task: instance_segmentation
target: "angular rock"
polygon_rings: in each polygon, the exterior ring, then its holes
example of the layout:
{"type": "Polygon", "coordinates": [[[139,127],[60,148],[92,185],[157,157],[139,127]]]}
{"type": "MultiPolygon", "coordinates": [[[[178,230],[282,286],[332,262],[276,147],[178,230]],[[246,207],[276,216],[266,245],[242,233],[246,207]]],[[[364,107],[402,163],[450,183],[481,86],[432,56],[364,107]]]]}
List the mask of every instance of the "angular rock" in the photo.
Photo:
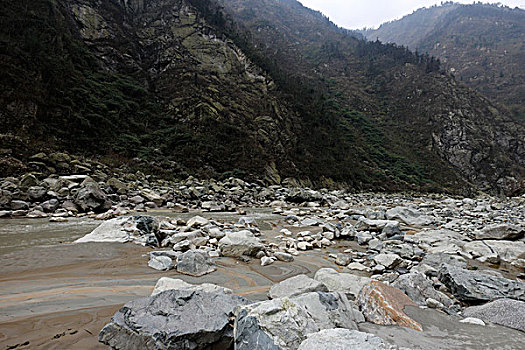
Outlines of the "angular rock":
{"type": "Polygon", "coordinates": [[[328,329],[308,335],[308,338],[301,343],[298,350],[384,350],[391,348],[385,344],[382,339],[372,334],[360,332],[356,330],[351,330],[338,328],[336,329],[328,329]]]}
{"type": "Polygon", "coordinates": [[[93,211],[99,213],[106,211],[111,208],[111,201],[108,200],[106,194],[102,191],[97,183],[90,179],[86,179],[82,184],[75,197],[74,201],[77,206],[84,211],[93,211]]]}
{"type": "Polygon", "coordinates": [[[463,247],[463,251],[471,255],[475,258],[482,258],[494,256],[503,261],[511,263],[516,260],[525,256],[525,242],[521,241],[486,240],[481,241],[474,241],[466,243],[463,247]]]}
{"type": "Polygon", "coordinates": [[[516,240],[524,237],[525,233],[525,227],[521,226],[509,224],[498,224],[496,225],[490,225],[475,233],[475,238],[478,240],[516,240]]]}
{"type": "Polygon", "coordinates": [[[400,290],[377,281],[373,281],[363,287],[358,296],[357,302],[367,321],[381,325],[397,325],[413,329],[419,331],[423,330],[422,325],[405,314],[404,309],[407,306],[417,306],[411,299],[400,290]]]}
{"type": "Polygon", "coordinates": [[[154,296],[140,299],[129,302],[117,312],[99,334],[99,341],[113,349],[143,349],[147,350],[168,349],[188,350],[229,349],[233,341],[232,317],[234,308],[250,303],[243,298],[228,294],[189,290],[169,290],[154,296]]]}
{"type": "Polygon", "coordinates": [[[379,254],[374,257],[374,261],[378,264],[385,266],[388,269],[393,269],[399,265],[399,264],[404,261],[396,254],[379,254]]]}
{"type": "Polygon", "coordinates": [[[431,224],[433,220],[432,218],[424,215],[418,211],[411,208],[398,206],[387,211],[386,214],[386,218],[389,220],[397,220],[411,226],[425,226],[431,224]]]}
{"type": "Polygon", "coordinates": [[[185,224],[190,228],[203,226],[208,224],[209,222],[210,221],[200,216],[195,216],[188,220],[189,221],[185,224]]]}
{"type": "Polygon", "coordinates": [[[143,189],[142,191],[141,189],[140,195],[145,198],[149,201],[155,203],[155,205],[159,206],[160,207],[164,203],[164,199],[157,193],[152,190],[148,189],[143,189]]]}
{"type": "Polygon", "coordinates": [[[156,295],[168,290],[182,290],[201,291],[209,293],[218,293],[231,294],[233,293],[231,289],[226,288],[215,285],[216,284],[205,283],[198,285],[194,285],[186,282],[180,279],[176,279],[167,277],[161,277],[157,282],[152,293],[152,296],[156,295]]]}
{"type": "Polygon", "coordinates": [[[446,285],[457,299],[469,303],[477,303],[490,301],[501,298],[509,298],[525,301],[525,283],[519,281],[511,280],[501,277],[492,276],[475,271],[471,271],[447,264],[443,264],[439,272],[439,280],[446,285]]]}
{"type": "Polygon", "coordinates": [[[56,199],[51,199],[41,204],[42,208],[43,208],[44,212],[50,213],[56,211],[58,208],[60,204],[60,202],[56,199]]]}
{"type": "Polygon", "coordinates": [[[328,292],[328,288],[323,284],[303,274],[289,278],[277,284],[274,284],[269,291],[269,295],[271,299],[275,299],[285,297],[290,297],[301,294],[311,292],[328,292]]]}
{"type": "Polygon", "coordinates": [[[324,268],[317,271],[314,277],[315,280],[321,282],[327,287],[330,292],[341,292],[346,294],[349,299],[355,299],[358,295],[362,287],[371,281],[371,278],[363,277],[347,273],[339,273],[335,270],[330,268],[324,268]]]}
{"type": "Polygon", "coordinates": [[[525,332],[525,302],[511,299],[501,299],[479,306],[473,306],[468,308],[463,311],[464,316],[477,318],[485,321],[515,329],[520,330],[525,332]]]}
{"type": "Polygon", "coordinates": [[[165,256],[152,256],[148,262],[148,266],[156,270],[162,271],[166,271],[170,270],[174,268],[173,260],[169,257],[165,256]]]}
{"type": "Polygon", "coordinates": [[[247,230],[236,232],[228,232],[219,242],[219,248],[223,256],[232,257],[239,257],[243,255],[250,256],[255,256],[259,251],[264,250],[265,246],[253,233],[247,230]]]}
{"type": "Polygon", "coordinates": [[[15,211],[20,210],[28,210],[29,208],[29,203],[19,200],[12,200],[10,204],[10,206],[11,210],[15,211]]]}
{"type": "Polygon", "coordinates": [[[294,261],[294,257],[290,254],[283,252],[278,252],[274,253],[274,255],[279,261],[288,262],[292,262],[294,261]]]}
{"type": "Polygon", "coordinates": [[[392,285],[392,286],[401,290],[413,301],[419,305],[424,306],[428,305],[428,299],[432,299],[448,307],[452,306],[453,301],[443,293],[434,289],[433,283],[422,274],[420,273],[412,273],[401,275],[392,285]]]}
{"type": "Polygon", "coordinates": [[[365,321],[363,316],[356,310],[352,306],[342,293],[307,293],[290,299],[286,297],[258,303],[242,307],[239,311],[235,324],[235,350],[282,349],[297,349],[308,334],[315,333],[323,329],[338,328],[357,329],[357,323],[365,321]]]}
{"type": "Polygon", "coordinates": [[[178,256],[177,265],[177,272],[192,276],[199,277],[204,275],[215,271],[215,265],[207,253],[196,250],[190,250],[178,256]]]}
{"type": "Polygon", "coordinates": [[[42,200],[45,196],[47,192],[47,190],[45,187],[39,186],[31,186],[27,191],[27,193],[30,199],[34,201],[38,201],[42,200]]]}
{"type": "Polygon", "coordinates": [[[390,220],[374,220],[363,217],[360,217],[358,221],[355,225],[355,229],[358,231],[376,231],[380,232],[381,231],[388,225],[395,225],[399,226],[399,222],[398,221],[390,220]]]}

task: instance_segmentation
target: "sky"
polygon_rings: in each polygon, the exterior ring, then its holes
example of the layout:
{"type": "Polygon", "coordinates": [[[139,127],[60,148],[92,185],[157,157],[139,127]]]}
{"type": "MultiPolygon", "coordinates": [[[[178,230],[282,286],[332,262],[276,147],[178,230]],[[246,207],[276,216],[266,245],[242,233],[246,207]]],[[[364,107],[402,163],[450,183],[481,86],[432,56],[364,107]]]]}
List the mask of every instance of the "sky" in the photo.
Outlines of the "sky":
{"type": "MultiPolygon", "coordinates": [[[[331,19],[335,23],[342,27],[350,29],[372,28],[376,28],[381,24],[387,21],[398,19],[408,14],[421,7],[427,7],[441,3],[441,1],[431,0],[298,0],[305,6],[320,11],[331,19]]],[[[495,0],[490,2],[499,2],[512,8],[517,7],[525,9],[525,0],[495,0]]],[[[456,0],[456,2],[465,3],[472,3],[474,0],[456,0]]]]}

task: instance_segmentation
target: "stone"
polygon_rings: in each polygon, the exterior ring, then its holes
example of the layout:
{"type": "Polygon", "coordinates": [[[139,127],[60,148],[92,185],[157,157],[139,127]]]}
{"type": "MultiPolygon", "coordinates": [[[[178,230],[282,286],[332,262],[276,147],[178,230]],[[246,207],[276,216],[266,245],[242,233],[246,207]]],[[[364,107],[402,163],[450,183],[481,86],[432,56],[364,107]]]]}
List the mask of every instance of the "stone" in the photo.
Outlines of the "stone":
{"type": "Polygon", "coordinates": [[[165,256],[152,256],[148,262],[148,266],[156,270],[162,271],[166,271],[170,270],[174,268],[173,260],[169,257],[165,256]]]}
{"type": "Polygon", "coordinates": [[[500,299],[480,306],[474,306],[467,308],[463,311],[463,315],[469,317],[474,317],[482,320],[488,322],[504,326],[525,332],[525,302],[511,299],[500,299]]]}
{"type": "Polygon", "coordinates": [[[363,231],[359,231],[356,235],[356,239],[359,245],[363,245],[366,244],[373,239],[373,237],[369,232],[363,231]]]}
{"type": "Polygon", "coordinates": [[[104,222],[87,235],[75,241],[75,243],[98,242],[117,242],[124,243],[131,242],[142,245],[153,245],[158,246],[162,240],[162,235],[158,229],[159,225],[156,219],[150,216],[134,216],[132,217],[118,217],[104,222]]]}
{"type": "Polygon", "coordinates": [[[397,220],[411,226],[426,226],[432,223],[433,219],[420,213],[420,212],[414,209],[406,207],[399,206],[386,211],[386,218],[389,220],[397,220]]]}
{"type": "Polygon", "coordinates": [[[45,187],[39,186],[31,186],[27,191],[27,193],[29,197],[32,201],[39,201],[43,199],[46,196],[47,190],[45,187]]]}
{"type": "Polygon", "coordinates": [[[402,234],[399,225],[399,223],[389,223],[382,229],[381,233],[387,236],[387,237],[391,237],[395,236],[400,235],[402,234]]]}
{"type": "Polygon", "coordinates": [[[219,293],[208,293],[203,291],[187,290],[169,290],[154,296],[140,299],[129,302],[117,312],[99,334],[99,341],[113,349],[144,349],[148,350],[167,349],[192,350],[219,349],[229,349],[233,342],[232,316],[235,308],[250,303],[243,298],[229,294],[219,293]]]}
{"type": "Polygon", "coordinates": [[[106,183],[111,189],[114,193],[120,194],[123,195],[127,193],[129,189],[128,185],[116,178],[110,178],[106,183]]]}
{"type": "Polygon", "coordinates": [[[399,221],[389,220],[374,220],[363,217],[360,217],[356,224],[355,225],[355,229],[358,231],[373,231],[380,232],[388,225],[399,225],[399,221]]]}
{"type": "Polygon", "coordinates": [[[268,266],[274,263],[275,259],[271,257],[264,256],[260,258],[261,260],[261,266],[268,266]]]}
{"type": "Polygon", "coordinates": [[[20,189],[25,190],[33,186],[37,186],[39,183],[38,179],[32,174],[24,174],[20,179],[20,181],[19,185],[20,189]]]}
{"type": "Polygon", "coordinates": [[[355,275],[348,273],[339,273],[335,270],[330,268],[322,268],[316,272],[314,279],[322,283],[327,287],[330,292],[341,292],[346,294],[349,299],[355,299],[358,295],[360,291],[363,286],[371,281],[371,279],[367,277],[363,277],[355,275]]]}
{"type": "Polygon", "coordinates": [[[27,218],[47,218],[48,216],[49,215],[41,211],[37,210],[30,210],[26,215],[27,218]]]}
{"type": "MultiPolygon", "coordinates": [[[[347,269],[352,270],[365,272],[369,272],[370,270],[370,268],[358,262],[352,262],[346,266],[347,269]]],[[[379,265],[377,266],[381,266],[383,265],[379,265]]]]}
{"type": "Polygon", "coordinates": [[[474,241],[466,243],[463,247],[464,252],[471,255],[474,258],[482,258],[486,260],[500,260],[511,263],[516,260],[522,257],[525,257],[525,242],[521,241],[511,241],[489,240],[485,240],[481,241],[474,241]]]}
{"type": "Polygon", "coordinates": [[[274,253],[274,255],[279,261],[288,262],[292,262],[294,261],[294,257],[290,254],[283,252],[278,252],[274,253]]]}
{"type": "Polygon", "coordinates": [[[352,259],[349,255],[343,254],[337,254],[337,256],[335,262],[337,265],[342,266],[347,266],[352,260],[352,259]]]}
{"type": "Polygon", "coordinates": [[[201,291],[209,293],[216,293],[231,294],[234,292],[230,289],[215,285],[216,284],[205,283],[198,285],[191,284],[184,281],[180,279],[176,279],[167,277],[161,277],[157,282],[152,293],[152,296],[156,295],[168,290],[182,290],[201,291]]]}
{"type": "Polygon", "coordinates": [[[311,278],[303,274],[289,278],[277,284],[275,284],[270,288],[269,295],[270,299],[275,299],[285,297],[290,297],[301,294],[311,292],[329,292],[328,288],[322,283],[311,278]]]}
{"type": "Polygon", "coordinates": [[[328,329],[308,335],[308,338],[301,343],[298,350],[378,350],[385,350],[391,348],[386,346],[382,339],[372,334],[346,329],[338,328],[336,329],[328,329]]]}
{"type": "Polygon", "coordinates": [[[461,323],[467,323],[481,326],[485,326],[486,325],[481,319],[470,317],[468,317],[464,319],[459,321],[461,323]]]}
{"type": "Polygon", "coordinates": [[[157,193],[154,191],[150,189],[143,189],[140,191],[140,195],[146,199],[147,201],[152,202],[159,207],[164,203],[164,199],[157,193]]]}
{"type": "Polygon", "coordinates": [[[501,277],[492,276],[475,271],[471,271],[447,264],[443,264],[439,272],[439,280],[447,286],[455,297],[459,300],[468,303],[475,303],[486,302],[502,298],[509,298],[525,301],[525,283],[519,281],[511,280],[501,277]]]}
{"type": "Polygon", "coordinates": [[[243,255],[250,256],[255,256],[259,251],[264,250],[265,246],[253,233],[247,230],[236,232],[228,232],[219,242],[219,248],[223,256],[232,257],[239,257],[243,255]]]}
{"type": "Polygon", "coordinates": [[[111,208],[111,201],[108,200],[106,194],[102,191],[97,183],[90,179],[86,179],[82,184],[81,187],[76,194],[74,200],[75,204],[84,212],[91,211],[98,213],[105,212],[111,208]]]}
{"type": "Polygon", "coordinates": [[[245,227],[257,227],[258,225],[255,219],[255,218],[243,216],[244,217],[240,217],[237,223],[237,224],[242,226],[245,227]]]}
{"type": "Polygon", "coordinates": [[[189,221],[185,224],[189,227],[192,228],[196,228],[207,225],[209,222],[210,221],[200,216],[195,216],[188,220],[189,221]]]}
{"type": "Polygon", "coordinates": [[[196,277],[199,277],[212,272],[216,271],[215,265],[207,253],[196,250],[190,250],[178,256],[177,265],[177,272],[196,277]]]}
{"type": "Polygon", "coordinates": [[[29,203],[19,200],[12,200],[10,204],[10,206],[11,210],[15,211],[20,210],[28,210],[29,208],[29,203]]]}
{"type": "Polygon", "coordinates": [[[51,199],[41,204],[42,208],[43,208],[44,212],[49,213],[55,212],[58,208],[60,204],[60,202],[56,199],[51,199]]]}
{"type": "Polygon", "coordinates": [[[397,325],[419,331],[423,330],[422,325],[405,314],[404,309],[407,306],[417,306],[411,299],[400,290],[377,281],[372,281],[364,286],[358,295],[357,302],[366,320],[379,325],[397,325]]]}
{"type": "Polygon", "coordinates": [[[525,233],[525,227],[521,226],[509,224],[498,224],[496,225],[490,225],[486,227],[479,231],[475,232],[475,238],[478,240],[516,240],[524,237],[525,233]]]}
{"type": "Polygon", "coordinates": [[[417,244],[429,254],[436,254],[443,253],[452,255],[461,252],[464,245],[465,237],[458,233],[457,232],[445,229],[433,230],[423,231],[413,235],[404,235],[404,241],[408,243],[417,244]]]}
{"type": "Polygon", "coordinates": [[[426,306],[429,298],[435,300],[448,307],[452,306],[453,301],[443,293],[434,289],[434,284],[421,273],[410,273],[402,275],[392,283],[392,286],[401,290],[414,302],[421,306],[426,306]]]}
{"type": "Polygon", "coordinates": [[[297,349],[306,338],[307,334],[315,333],[323,329],[342,328],[357,330],[357,324],[365,321],[360,312],[354,309],[343,293],[323,293],[319,292],[303,294],[293,298],[285,297],[244,306],[240,308],[235,323],[235,350],[272,349],[297,349]]]}
{"type": "Polygon", "coordinates": [[[373,259],[376,263],[384,266],[388,269],[393,269],[400,265],[403,261],[403,259],[396,254],[377,254],[373,259]]]}

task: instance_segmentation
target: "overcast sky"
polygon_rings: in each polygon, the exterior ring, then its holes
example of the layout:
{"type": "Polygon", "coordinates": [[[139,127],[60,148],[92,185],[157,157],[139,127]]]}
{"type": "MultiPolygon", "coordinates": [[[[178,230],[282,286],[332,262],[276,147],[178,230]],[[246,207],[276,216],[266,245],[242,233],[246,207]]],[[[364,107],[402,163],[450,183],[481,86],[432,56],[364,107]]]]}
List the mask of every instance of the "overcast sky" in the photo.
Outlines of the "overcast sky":
{"type": "MultiPolygon", "coordinates": [[[[340,26],[351,29],[360,29],[364,27],[376,27],[385,22],[396,19],[411,13],[418,8],[431,6],[435,4],[440,4],[442,1],[428,0],[299,0],[303,5],[322,12],[326,15],[334,22],[340,26]]],[[[525,8],[525,0],[496,0],[490,2],[499,2],[513,8],[518,7],[525,8]]],[[[457,0],[455,2],[466,3],[472,3],[473,1],[457,0]]]]}

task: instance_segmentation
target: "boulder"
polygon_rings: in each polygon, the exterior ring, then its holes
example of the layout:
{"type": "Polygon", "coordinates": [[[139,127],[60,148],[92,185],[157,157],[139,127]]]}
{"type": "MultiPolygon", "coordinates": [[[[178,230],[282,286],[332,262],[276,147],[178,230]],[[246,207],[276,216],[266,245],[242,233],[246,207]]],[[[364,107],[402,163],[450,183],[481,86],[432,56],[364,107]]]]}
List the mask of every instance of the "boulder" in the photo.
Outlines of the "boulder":
{"type": "Polygon", "coordinates": [[[275,259],[276,257],[279,261],[288,262],[292,262],[294,261],[294,257],[291,254],[283,252],[277,252],[275,254],[274,252],[275,259]]]}
{"type": "Polygon", "coordinates": [[[28,210],[29,208],[29,203],[19,200],[12,200],[10,204],[10,206],[11,210],[15,211],[20,210],[28,210]]]}
{"type": "Polygon", "coordinates": [[[317,271],[314,277],[315,280],[320,282],[326,286],[330,292],[341,292],[346,294],[349,299],[355,299],[358,295],[362,287],[371,281],[371,278],[363,277],[359,276],[348,273],[339,273],[335,270],[330,268],[324,268],[317,271]]]}
{"type": "Polygon", "coordinates": [[[106,183],[111,189],[113,192],[122,195],[126,194],[129,189],[127,185],[123,182],[119,180],[116,178],[110,178],[106,183]]]}
{"type": "Polygon", "coordinates": [[[453,301],[443,293],[434,289],[433,283],[422,274],[420,273],[412,273],[401,275],[392,285],[392,286],[401,290],[412,300],[420,306],[428,306],[428,299],[432,299],[448,307],[452,306],[453,301]]]}
{"type": "Polygon", "coordinates": [[[368,333],[360,332],[356,330],[351,330],[338,328],[336,329],[328,329],[308,335],[308,338],[301,343],[298,350],[379,350],[383,350],[390,349],[390,346],[385,345],[382,339],[372,334],[368,333]]]}
{"type": "Polygon", "coordinates": [[[154,296],[140,299],[129,302],[117,312],[99,334],[99,341],[113,349],[136,349],[155,350],[160,349],[201,350],[210,349],[225,350],[230,348],[233,341],[232,317],[234,308],[250,303],[248,301],[240,297],[229,294],[219,293],[208,293],[203,291],[187,290],[169,290],[154,296]]]}
{"type": "Polygon", "coordinates": [[[328,288],[324,284],[309,277],[303,274],[289,278],[277,284],[274,284],[269,291],[269,295],[271,299],[275,299],[285,297],[291,297],[300,294],[311,292],[328,292],[328,288]]]}
{"type": "Polygon", "coordinates": [[[60,204],[60,202],[56,199],[53,198],[41,204],[42,208],[43,208],[44,212],[51,213],[57,210],[60,204]]]}
{"type": "Polygon", "coordinates": [[[379,325],[397,325],[419,331],[423,330],[422,325],[405,314],[404,309],[407,306],[417,306],[411,299],[400,290],[377,281],[373,281],[363,287],[358,296],[357,302],[366,320],[379,325]]]}
{"type": "Polygon", "coordinates": [[[178,256],[177,265],[177,272],[188,275],[192,276],[199,277],[204,275],[215,271],[215,265],[207,253],[196,250],[190,250],[178,256]]]}
{"type": "Polygon", "coordinates": [[[481,241],[474,241],[466,243],[463,247],[463,251],[471,255],[475,258],[482,258],[494,256],[503,261],[511,263],[516,260],[521,258],[525,258],[525,242],[521,241],[486,240],[481,241]]]}
{"type": "Polygon", "coordinates": [[[293,298],[282,298],[265,301],[250,305],[244,306],[239,310],[235,324],[235,350],[290,349],[297,349],[309,334],[315,333],[323,329],[338,328],[357,329],[357,323],[364,322],[363,316],[357,310],[356,311],[343,293],[319,293],[303,294],[293,298]]]}
{"type": "Polygon", "coordinates": [[[91,179],[87,178],[82,184],[80,188],[76,194],[74,200],[75,204],[83,211],[93,211],[99,213],[107,211],[111,208],[111,201],[108,200],[106,195],[100,188],[98,184],[91,179]]]}
{"type": "Polygon", "coordinates": [[[29,197],[32,201],[39,201],[43,199],[46,196],[47,190],[45,187],[39,186],[31,186],[27,191],[27,193],[29,197]]]}
{"type": "Polygon", "coordinates": [[[510,224],[499,224],[495,225],[490,225],[475,233],[475,238],[478,240],[516,240],[522,238],[525,234],[525,229],[523,226],[519,226],[510,224]]]}
{"type": "Polygon", "coordinates": [[[398,221],[390,220],[374,220],[363,217],[360,217],[356,224],[355,225],[355,229],[358,231],[375,231],[380,232],[388,225],[390,225],[390,227],[395,226],[399,227],[399,223],[398,221]]]}
{"type": "Polygon", "coordinates": [[[152,293],[152,296],[156,295],[168,290],[184,290],[201,291],[209,293],[218,293],[231,294],[233,293],[231,289],[226,288],[215,285],[216,284],[205,283],[198,285],[194,285],[186,282],[180,279],[176,279],[167,277],[161,277],[157,282],[152,293]]]}
{"type": "Polygon", "coordinates": [[[403,262],[403,259],[396,254],[378,254],[373,258],[376,263],[384,266],[388,269],[393,269],[403,262]]]}
{"type": "Polygon", "coordinates": [[[479,306],[474,306],[467,308],[462,312],[464,316],[477,318],[485,321],[515,329],[525,332],[525,302],[511,299],[501,299],[479,306]]]}
{"type": "Polygon", "coordinates": [[[186,224],[187,226],[191,228],[200,227],[208,224],[209,222],[210,221],[200,216],[195,216],[188,220],[188,221],[186,224]]]}
{"type": "Polygon", "coordinates": [[[149,267],[160,271],[166,271],[170,270],[174,268],[173,260],[169,257],[165,256],[152,256],[149,261],[148,264],[149,267]]]}
{"type": "Polygon", "coordinates": [[[469,303],[477,303],[490,301],[502,298],[508,298],[520,300],[525,300],[525,283],[500,277],[493,276],[475,271],[471,271],[447,264],[443,264],[439,272],[439,280],[446,285],[457,299],[469,303]]]}
{"type": "Polygon", "coordinates": [[[10,204],[12,200],[12,193],[6,190],[0,190],[0,209],[10,209],[10,204]]]}
{"type": "Polygon", "coordinates": [[[97,242],[119,242],[121,243],[132,242],[137,244],[158,246],[162,236],[158,229],[158,222],[154,217],[148,216],[135,216],[131,217],[119,217],[104,222],[90,233],[83,237],[75,241],[76,243],[97,242]]]}
{"type": "Polygon", "coordinates": [[[243,255],[250,256],[254,256],[260,251],[264,250],[265,246],[253,233],[247,230],[236,232],[228,232],[219,242],[219,248],[223,256],[232,257],[239,257],[243,255]]]}
{"type": "Polygon", "coordinates": [[[164,203],[164,199],[157,193],[152,190],[148,189],[143,189],[142,191],[141,189],[140,195],[145,198],[149,201],[155,203],[155,205],[159,206],[160,207],[164,203]]]}
{"type": "Polygon", "coordinates": [[[28,189],[33,186],[37,186],[39,183],[38,179],[32,174],[25,174],[20,178],[20,182],[19,185],[20,189],[24,190],[24,191],[28,189]]]}
{"type": "Polygon", "coordinates": [[[434,221],[432,218],[424,215],[417,210],[411,208],[399,206],[386,211],[386,218],[390,220],[397,220],[411,226],[425,226],[430,224],[434,221]]]}

